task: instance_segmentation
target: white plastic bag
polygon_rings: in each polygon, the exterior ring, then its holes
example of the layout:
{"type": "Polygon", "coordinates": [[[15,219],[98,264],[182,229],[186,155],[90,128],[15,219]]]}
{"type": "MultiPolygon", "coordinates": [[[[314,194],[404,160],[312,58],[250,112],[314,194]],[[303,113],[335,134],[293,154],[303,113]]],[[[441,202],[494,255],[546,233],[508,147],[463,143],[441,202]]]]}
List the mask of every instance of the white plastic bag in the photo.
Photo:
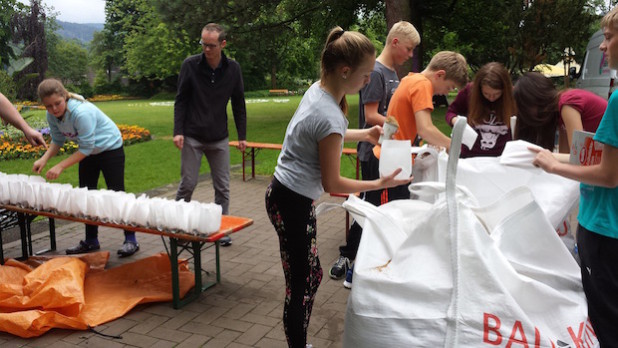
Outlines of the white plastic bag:
{"type": "Polygon", "coordinates": [[[432,195],[446,188],[446,193],[433,204],[419,201],[402,200],[375,207],[352,196],[343,204],[363,227],[363,234],[354,266],[354,286],[348,299],[344,332],[344,347],[567,347],[595,347],[598,343],[587,317],[587,306],[581,283],[579,267],[563,245],[531,191],[525,187],[516,188],[488,205],[480,205],[469,190],[454,185],[457,159],[455,155],[448,164],[446,184],[424,183],[412,185],[418,195],[432,195]]]}

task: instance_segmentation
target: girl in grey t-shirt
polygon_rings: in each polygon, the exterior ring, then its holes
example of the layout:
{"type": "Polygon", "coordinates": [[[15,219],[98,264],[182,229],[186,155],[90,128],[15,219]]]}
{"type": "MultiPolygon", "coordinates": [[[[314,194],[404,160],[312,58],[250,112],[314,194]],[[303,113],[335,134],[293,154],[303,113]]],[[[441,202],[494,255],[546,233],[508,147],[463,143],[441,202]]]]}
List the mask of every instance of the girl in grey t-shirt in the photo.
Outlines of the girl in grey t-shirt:
{"type": "Polygon", "coordinates": [[[329,34],[321,59],[321,80],[312,85],[303,97],[299,106],[287,128],[282,150],[278,160],[273,179],[266,192],[265,202],[268,215],[279,237],[281,257],[286,283],[286,295],[283,320],[285,334],[290,347],[305,347],[310,314],[317,289],[322,279],[322,271],[317,252],[315,207],[312,202],[324,192],[352,193],[362,191],[373,190],[405,184],[410,180],[394,180],[400,169],[388,176],[371,181],[359,181],[340,176],[340,158],[344,141],[368,141],[376,143],[381,131],[379,126],[361,130],[348,130],[345,115],[347,108],[345,94],[356,94],[368,81],[375,62],[375,49],[370,41],[360,33],[346,31],[336,26],[329,34]]]}

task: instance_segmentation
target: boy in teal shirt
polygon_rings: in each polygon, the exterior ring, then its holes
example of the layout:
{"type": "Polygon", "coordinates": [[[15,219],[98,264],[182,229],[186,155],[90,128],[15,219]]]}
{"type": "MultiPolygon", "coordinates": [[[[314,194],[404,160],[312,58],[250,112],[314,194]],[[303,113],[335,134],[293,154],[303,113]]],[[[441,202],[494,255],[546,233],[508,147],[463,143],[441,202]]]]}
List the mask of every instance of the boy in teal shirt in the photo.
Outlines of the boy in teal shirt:
{"type": "MultiPolygon", "coordinates": [[[[618,321],[618,145],[618,93],[613,93],[609,100],[608,107],[593,139],[604,144],[600,164],[586,166],[577,166],[558,162],[548,150],[532,150],[538,153],[533,163],[548,172],[566,177],[581,182],[580,191],[579,225],[577,231],[578,250],[581,261],[582,282],[588,303],[588,313],[601,347],[615,347],[618,342],[618,331],[615,326],[618,321]]],[[[618,6],[605,16],[601,22],[604,33],[604,40],[600,47],[607,57],[611,68],[618,69],[618,6]]]]}

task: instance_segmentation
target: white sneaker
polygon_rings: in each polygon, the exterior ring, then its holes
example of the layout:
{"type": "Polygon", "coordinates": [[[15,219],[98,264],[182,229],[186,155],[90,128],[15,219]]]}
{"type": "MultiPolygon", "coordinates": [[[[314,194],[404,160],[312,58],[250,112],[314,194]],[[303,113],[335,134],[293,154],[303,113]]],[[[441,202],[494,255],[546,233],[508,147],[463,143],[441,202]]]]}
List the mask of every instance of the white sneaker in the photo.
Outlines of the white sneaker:
{"type": "Polygon", "coordinates": [[[344,287],[348,289],[351,289],[352,287],[353,275],[353,265],[347,270],[345,279],[343,283],[344,287]]]}

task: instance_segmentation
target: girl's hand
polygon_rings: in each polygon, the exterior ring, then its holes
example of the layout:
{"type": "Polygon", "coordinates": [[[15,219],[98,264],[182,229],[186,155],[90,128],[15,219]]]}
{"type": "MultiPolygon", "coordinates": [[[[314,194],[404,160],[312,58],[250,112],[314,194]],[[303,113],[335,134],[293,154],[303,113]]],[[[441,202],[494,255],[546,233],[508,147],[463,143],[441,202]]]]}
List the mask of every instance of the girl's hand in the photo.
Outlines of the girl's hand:
{"type": "Polygon", "coordinates": [[[33,166],[32,171],[38,174],[40,174],[42,170],[45,166],[46,165],[46,161],[42,158],[34,162],[33,166]]]}
{"type": "Polygon", "coordinates": [[[392,174],[382,177],[378,180],[380,180],[381,187],[386,188],[394,187],[406,184],[409,184],[413,178],[413,176],[410,177],[405,179],[395,179],[395,178],[402,170],[402,168],[397,168],[392,174]]]}
{"type": "Polygon", "coordinates": [[[50,169],[46,174],[46,178],[49,180],[53,180],[57,179],[62,172],[63,170],[63,168],[58,164],[50,169]]]}
{"type": "Polygon", "coordinates": [[[549,150],[540,148],[532,147],[528,147],[529,150],[537,154],[535,158],[532,162],[534,166],[539,167],[549,173],[553,173],[554,168],[559,162],[549,150]]]}
{"type": "Polygon", "coordinates": [[[378,125],[376,125],[368,129],[366,129],[367,133],[366,134],[366,141],[372,143],[370,144],[376,145],[378,144],[378,140],[380,136],[383,132],[382,127],[378,125]]]}

